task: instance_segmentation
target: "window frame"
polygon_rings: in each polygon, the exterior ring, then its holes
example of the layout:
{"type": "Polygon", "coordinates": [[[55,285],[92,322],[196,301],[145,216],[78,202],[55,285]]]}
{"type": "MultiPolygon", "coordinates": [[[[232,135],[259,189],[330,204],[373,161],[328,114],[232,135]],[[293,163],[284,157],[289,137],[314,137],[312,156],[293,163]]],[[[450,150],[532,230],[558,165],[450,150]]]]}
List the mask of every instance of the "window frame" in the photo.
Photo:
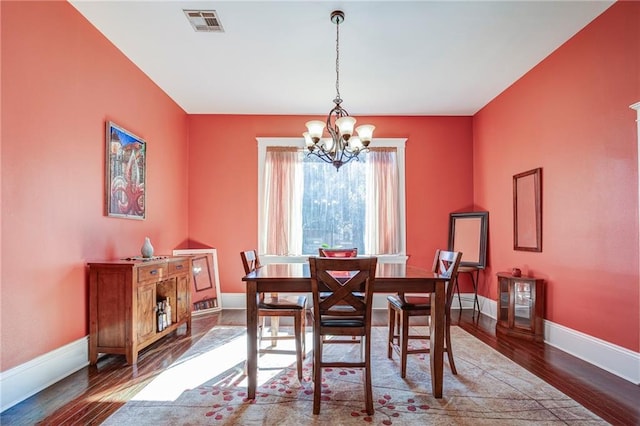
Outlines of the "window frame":
{"type": "MultiPolygon", "coordinates": [[[[306,149],[303,138],[291,137],[257,137],[258,151],[258,250],[262,264],[275,263],[307,263],[308,255],[291,256],[269,255],[264,254],[264,243],[260,240],[261,230],[265,213],[261,202],[264,191],[264,172],[267,147],[296,147],[302,150],[306,149]]],[[[395,148],[397,153],[399,193],[400,213],[400,242],[401,250],[399,254],[393,255],[378,255],[378,263],[399,263],[406,264],[408,257],[406,253],[406,195],[405,172],[405,147],[407,138],[375,138],[372,143],[372,147],[382,147],[395,148]]]]}

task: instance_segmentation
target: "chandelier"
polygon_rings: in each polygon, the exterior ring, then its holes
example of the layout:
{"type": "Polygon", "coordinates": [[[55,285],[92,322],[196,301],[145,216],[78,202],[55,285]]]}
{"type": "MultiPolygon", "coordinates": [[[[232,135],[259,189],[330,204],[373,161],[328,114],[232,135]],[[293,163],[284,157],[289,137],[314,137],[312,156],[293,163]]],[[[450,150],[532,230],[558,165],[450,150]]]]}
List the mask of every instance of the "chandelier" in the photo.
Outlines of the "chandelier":
{"type": "Polygon", "coordinates": [[[375,126],[367,124],[361,125],[356,128],[357,136],[353,135],[356,119],[350,116],[346,110],[341,106],[342,101],[339,90],[339,26],[344,20],[344,12],[334,10],[331,14],[331,22],[336,24],[336,96],[333,101],[335,105],[328,114],[325,122],[318,120],[307,121],[306,126],[308,131],[303,133],[306,146],[309,151],[308,155],[314,155],[326,162],[334,165],[337,171],[343,165],[354,159],[358,159],[360,153],[369,151],[368,147],[371,141],[375,126]],[[331,138],[322,138],[325,125],[331,138]]]}

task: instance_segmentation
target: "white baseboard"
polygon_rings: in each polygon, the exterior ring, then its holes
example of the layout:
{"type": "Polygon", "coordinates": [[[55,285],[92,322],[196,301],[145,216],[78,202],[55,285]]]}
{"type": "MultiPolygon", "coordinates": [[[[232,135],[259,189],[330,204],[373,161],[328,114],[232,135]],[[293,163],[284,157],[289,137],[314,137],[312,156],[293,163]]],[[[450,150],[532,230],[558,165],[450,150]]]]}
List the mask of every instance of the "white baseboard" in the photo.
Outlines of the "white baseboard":
{"type": "Polygon", "coordinates": [[[605,341],[549,321],[545,321],[544,326],[546,343],[559,349],[635,384],[640,386],[640,354],[605,341]]]}
{"type": "Polygon", "coordinates": [[[245,309],[246,305],[246,295],[243,293],[221,293],[221,305],[223,309],[245,309]]]}
{"type": "Polygon", "coordinates": [[[88,365],[88,336],[80,339],[11,369],[0,373],[0,412],[4,411],[51,385],[88,365]]]}
{"type": "MultiPolygon", "coordinates": [[[[544,328],[545,343],[559,349],[593,365],[620,377],[636,385],[640,385],[640,353],[633,351],[552,322],[545,319],[544,328]]],[[[482,313],[495,319],[497,318],[497,301],[479,296],[482,313]]]]}
{"type": "MultiPolygon", "coordinates": [[[[11,369],[0,373],[0,413],[73,373],[88,365],[88,335],[78,340],[11,369]]],[[[557,348],[635,384],[640,385],[640,354],[549,321],[545,321],[545,343],[557,348]]],[[[246,296],[241,293],[222,293],[221,297],[223,309],[244,309],[246,305],[246,296]]],[[[495,319],[497,307],[496,301],[479,296],[479,301],[482,313],[495,319]]],[[[377,293],[374,297],[374,309],[386,309],[386,295],[377,293]]],[[[461,294],[463,309],[472,309],[473,294],[461,294]]],[[[459,309],[457,295],[451,308],[459,309]]]]}

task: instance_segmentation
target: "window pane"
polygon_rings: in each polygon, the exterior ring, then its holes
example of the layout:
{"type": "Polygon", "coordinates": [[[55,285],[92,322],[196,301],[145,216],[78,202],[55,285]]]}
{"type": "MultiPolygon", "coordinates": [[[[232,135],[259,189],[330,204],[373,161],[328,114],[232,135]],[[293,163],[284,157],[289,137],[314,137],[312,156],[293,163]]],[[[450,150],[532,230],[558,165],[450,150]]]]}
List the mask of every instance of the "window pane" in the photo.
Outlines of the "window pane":
{"type": "Polygon", "coordinates": [[[338,172],[332,164],[326,163],[314,156],[305,157],[303,166],[304,174],[304,182],[302,216],[303,233],[302,250],[304,255],[318,255],[318,247],[325,246],[333,248],[358,248],[358,252],[364,254],[365,210],[365,197],[366,193],[365,178],[365,159],[355,160],[343,165],[338,172]]]}

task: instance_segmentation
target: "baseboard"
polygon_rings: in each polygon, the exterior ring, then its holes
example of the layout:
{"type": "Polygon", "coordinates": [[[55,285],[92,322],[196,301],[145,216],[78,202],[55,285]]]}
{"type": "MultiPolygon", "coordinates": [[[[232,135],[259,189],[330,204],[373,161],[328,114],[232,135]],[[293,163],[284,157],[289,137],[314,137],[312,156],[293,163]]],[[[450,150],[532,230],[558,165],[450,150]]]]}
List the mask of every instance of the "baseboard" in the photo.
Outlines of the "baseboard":
{"type": "Polygon", "coordinates": [[[246,309],[246,295],[243,293],[221,293],[221,305],[223,309],[246,309]]]}
{"type": "Polygon", "coordinates": [[[88,365],[88,336],[80,339],[11,369],[0,373],[0,412],[4,411],[51,385],[88,365]]]}
{"type": "MultiPolygon", "coordinates": [[[[545,320],[544,329],[545,343],[624,379],[636,385],[640,385],[640,353],[635,352],[558,324],[545,320]]],[[[482,313],[494,319],[497,319],[497,301],[478,296],[482,313]]]]}
{"type": "Polygon", "coordinates": [[[552,322],[546,320],[544,325],[545,333],[545,343],[549,344],[587,362],[640,386],[640,354],[627,349],[552,322]]]}
{"type": "MultiPolygon", "coordinates": [[[[0,373],[0,413],[60,380],[88,365],[88,335],[78,340],[11,369],[0,373]]],[[[545,343],[555,347],[574,356],[633,383],[640,386],[640,354],[549,321],[545,321],[545,343]]],[[[223,309],[246,309],[246,296],[241,293],[223,293],[221,297],[223,309]]],[[[495,301],[479,296],[481,312],[490,317],[496,318],[497,305],[495,301]]],[[[386,309],[386,295],[377,293],[374,297],[374,309],[386,309]]],[[[473,294],[461,294],[462,309],[473,309],[473,294]]],[[[459,309],[456,297],[451,309],[459,309]]]]}

